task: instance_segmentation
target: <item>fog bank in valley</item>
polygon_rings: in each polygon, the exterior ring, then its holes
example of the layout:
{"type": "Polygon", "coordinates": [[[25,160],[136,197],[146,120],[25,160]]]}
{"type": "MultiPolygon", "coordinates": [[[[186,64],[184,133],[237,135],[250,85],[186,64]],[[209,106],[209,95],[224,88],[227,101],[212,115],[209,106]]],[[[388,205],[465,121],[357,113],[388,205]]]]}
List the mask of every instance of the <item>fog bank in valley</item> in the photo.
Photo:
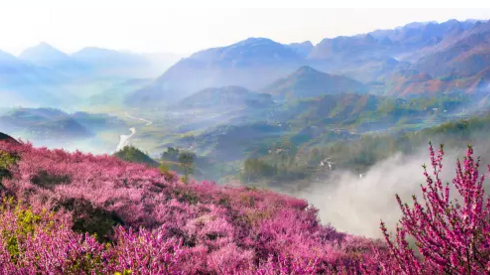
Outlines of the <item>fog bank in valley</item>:
{"type": "MultiPolygon", "coordinates": [[[[381,237],[381,232],[379,227],[380,219],[384,221],[392,230],[402,215],[394,194],[399,194],[403,202],[411,203],[414,193],[422,201],[420,185],[425,183],[422,165],[427,163],[429,175],[433,171],[430,165],[429,153],[426,148],[421,148],[415,153],[410,155],[396,154],[388,159],[381,161],[372,167],[368,172],[361,176],[347,171],[332,171],[331,178],[324,182],[316,183],[292,195],[307,199],[315,207],[319,209],[319,215],[323,224],[331,223],[337,230],[368,237],[381,237]]],[[[449,150],[445,149],[446,153],[443,164],[442,178],[444,183],[452,180],[456,166],[456,157],[463,157],[464,151],[460,150],[449,150]]]]}

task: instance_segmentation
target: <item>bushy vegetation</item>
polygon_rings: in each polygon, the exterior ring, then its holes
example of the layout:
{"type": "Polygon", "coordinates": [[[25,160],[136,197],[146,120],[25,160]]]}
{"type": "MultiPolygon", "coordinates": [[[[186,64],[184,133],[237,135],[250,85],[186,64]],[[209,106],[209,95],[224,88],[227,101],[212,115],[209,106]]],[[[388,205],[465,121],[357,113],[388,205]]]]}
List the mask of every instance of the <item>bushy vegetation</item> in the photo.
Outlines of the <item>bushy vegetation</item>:
{"type": "MultiPolygon", "coordinates": [[[[476,117],[443,123],[443,124],[418,131],[406,132],[395,134],[369,134],[361,136],[357,139],[332,142],[325,146],[314,145],[310,147],[306,146],[297,146],[288,141],[278,142],[267,152],[260,156],[248,159],[244,162],[241,176],[243,180],[264,180],[270,182],[280,182],[301,180],[310,178],[314,176],[319,177],[329,172],[330,168],[325,160],[329,160],[332,164],[332,169],[350,170],[362,174],[375,164],[388,158],[398,152],[410,154],[421,148],[421,144],[426,144],[431,140],[446,144],[447,147],[464,149],[464,144],[473,144],[477,142],[487,141],[490,133],[490,115],[480,117],[476,117]]],[[[482,151],[482,155],[486,155],[487,151],[482,151]]],[[[484,150],[489,150],[485,145],[484,150]]]]}
{"type": "Polygon", "coordinates": [[[316,210],[305,201],[265,190],[246,187],[221,187],[208,182],[184,184],[175,174],[164,167],[153,168],[140,164],[125,162],[113,157],[34,148],[29,144],[0,143],[3,167],[11,175],[3,179],[4,189],[0,206],[0,274],[265,274],[486,274],[490,266],[489,228],[490,198],[484,197],[483,178],[478,172],[479,166],[470,147],[463,163],[458,163],[452,189],[440,180],[443,152],[442,148],[437,154],[430,148],[432,171],[424,171],[428,182],[422,186],[423,204],[415,197],[411,206],[398,200],[403,213],[394,241],[382,223],[381,228],[386,240],[386,245],[379,240],[371,240],[338,232],[331,227],[319,224],[316,210]],[[40,175],[53,183],[46,185],[33,180],[40,175]],[[458,191],[459,201],[449,195],[452,190],[458,191]],[[409,238],[415,239],[415,246],[409,246],[409,238]]]}
{"type": "Polygon", "coordinates": [[[152,159],[146,154],[137,148],[131,145],[129,145],[124,147],[119,151],[114,154],[116,157],[122,160],[131,162],[136,163],[146,164],[154,166],[158,165],[157,164],[157,162],[152,159]]]}
{"type": "Polygon", "coordinates": [[[10,236],[3,242],[2,263],[1,269],[10,274],[22,274],[24,269],[32,273],[83,274],[90,270],[97,274],[107,274],[129,270],[136,274],[277,274],[281,269],[286,274],[328,273],[360,269],[354,256],[364,257],[361,252],[369,250],[371,241],[341,233],[319,223],[316,209],[310,207],[306,201],[264,190],[242,187],[222,187],[206,182],[198,183],[191,180],[188,185],[182,182],[170,171],[122,161],[114,157],[34,148],[30,145],[17,145],[0,143],[0,150],[19,157],[18,161],[9,170],[12,176],[2,182],[14,199],[23,203],[3,207],[2,214],[10,218],[2,222],[3,230],[7,230],[16,236],[15,241],[9,241],[10,236]],[[21,230],[17,228],[16,208],[27,209],[34,215],[39,215],[28,238],[17,236],[21,230]],[[47,186],[33,181],[40,173],[52,179],[64,179],[47,186]],[[55,229],[51,230],[50,224],[54,224],[55,229]]]}
{"type": "Polygon", "coordinates": [[[203,180],[213,180],[218,181],[228,175],[233,174],[231,165],[224,164],[206,156],[199,156],[193,152],[171,147],[167,147],[166,151],[162,153],[159,160],[163,169],[170,170],[177,172],[183,177],[183,181],[187,182],[191,176],[196,179],[203,180]]]}

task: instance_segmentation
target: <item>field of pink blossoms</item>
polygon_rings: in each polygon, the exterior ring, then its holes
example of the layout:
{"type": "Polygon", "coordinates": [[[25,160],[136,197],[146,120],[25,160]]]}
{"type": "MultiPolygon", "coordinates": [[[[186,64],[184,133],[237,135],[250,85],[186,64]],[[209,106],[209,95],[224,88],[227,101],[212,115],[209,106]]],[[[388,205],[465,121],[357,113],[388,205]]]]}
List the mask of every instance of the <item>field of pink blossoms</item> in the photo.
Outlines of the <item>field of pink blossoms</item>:
{"type": "MultiPolygon", "coordinates": [[[[404,214],[393,237],[386,234],[386,240],[372,240],[341,233],[319,222],[316,209],[310,207],[306,201],[264,190],[244,187],[223,187],[207,182],[181,183],[175,174],[137,164],[127,163],[110,156],[99,156],[33,147],[29,144],[17,144],[0,142],[0,173],[2,201],[0,208],[0,274],[245,274],[488,274],[490,270],[490,203],[483,193],[482,178],[478,173],[478,162],[473,160],[471,148],[458,171],[453,183],[463,199],[459,204],[449,198],[449,190],[438,178],[443,152],[435,153],[431,150],[431,167],[426,174],[427,182],[422,186],[424,197],[409,206],[399,201],[404,214]],[[409,246],[406,240],[409,236],[415,240],[415,246],[409,246]]],[[[383,224],[380,230],[387,232],[383,224]]]]}

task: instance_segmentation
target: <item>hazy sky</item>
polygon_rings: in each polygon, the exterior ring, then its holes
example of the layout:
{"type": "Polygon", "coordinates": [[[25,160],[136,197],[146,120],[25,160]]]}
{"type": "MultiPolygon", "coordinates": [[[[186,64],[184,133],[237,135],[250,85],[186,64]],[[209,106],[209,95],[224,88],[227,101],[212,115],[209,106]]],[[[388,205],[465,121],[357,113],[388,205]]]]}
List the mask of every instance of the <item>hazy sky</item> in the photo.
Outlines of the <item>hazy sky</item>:
{"type": "Polygon", "coordinates": [[[179,8],[169,8],[163,0],[148,1],[144,0],[125,1],[119,0],[85,0],[81,1],[65,0],[0,0],[0,49],[17,55],[25,48],[44,41],[64,51],[73,52],[87,46],[94,46],[139,52],[170,52],[187,54],[201,49],[231,44],[249,37],[267,37],[282,43],[298,42],[308,40],[317,43],[323,38],[362,33],[381,28],[391,28],[415,21],[443,21],[453,18],[462,20],[470,18],[490,19],[490,9],[325,9],[319,8],[309,9],[287,8],[291,2],[277,0],[275,5],[269,5],[274,1],[263,0],[263,7],[272,6],[284,8],[241,9],[235,8],[212,9],[212,1],[186,2],[179,8]],[[201,3],[208,4],[205,9],[201,3]],[[191,8],[181,8],[186,5],[191,8]]]}

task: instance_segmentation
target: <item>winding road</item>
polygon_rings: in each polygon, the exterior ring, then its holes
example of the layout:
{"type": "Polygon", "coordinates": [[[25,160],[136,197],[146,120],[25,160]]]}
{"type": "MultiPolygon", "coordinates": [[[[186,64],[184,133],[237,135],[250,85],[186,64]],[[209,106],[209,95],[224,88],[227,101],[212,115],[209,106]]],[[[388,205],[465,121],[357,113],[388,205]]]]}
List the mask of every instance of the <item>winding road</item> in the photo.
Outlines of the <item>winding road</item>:
{"type": "MultiPolygon", "coordinates": [[[[130,135],[120,135],[119,143],[118,144],[115,152],[117,152],[122,149],[126,146],[130,144],[130,141],[132,137],[136,134],[136,128],[134,127],[130,128],[129,129],[131,133],[130,135]]],[[[125,116],[129,118],[141,121],[145,123],[145,127],[146,126],[152,125],[153,122],[142,118],[138,118],[130,115],[129,113],[125,112],[125,116]]]]}

